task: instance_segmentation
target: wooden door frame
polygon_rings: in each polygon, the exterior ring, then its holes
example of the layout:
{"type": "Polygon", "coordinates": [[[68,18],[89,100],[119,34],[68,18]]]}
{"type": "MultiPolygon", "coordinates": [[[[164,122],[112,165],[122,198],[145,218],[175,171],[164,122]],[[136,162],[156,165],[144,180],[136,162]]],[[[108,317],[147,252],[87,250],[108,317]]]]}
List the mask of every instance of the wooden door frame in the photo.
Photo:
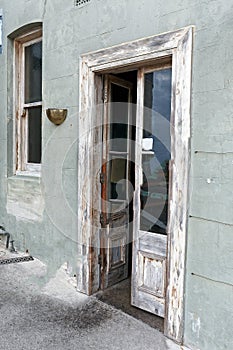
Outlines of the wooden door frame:
{"type": "Polygon", "coordinates": [[[167,287],[165,321],[165,335],[181,344],[183,337],[184,319],[184,287],[186,244],[188,213],[188,192],[190,161],[190,126],[191,84],[192,48],[193,27],[190,26],[176,31],[150,37],[89,53],[82,55],[80,62],[80,99],[79,132],[78,186],[78,194],[80,199],[78,205],[78,235],[79,249],[78,274],[77,281],[79,290],[89,295],[97,291],[99,287],[99,272],[98,257],[100,249],[99,238],[99,215],[101,211],[99,197],[100,193],[99,168],[101,161],[101,154],[90,152],[96,144],[101,143],[102,99],[102,79],[101,74],[113,72],[130,70],[150,64],[162,58],[172,57],[172,99],[171,118],[173,135],[171,149],[172,159],[171,166],[170,209],[168,245],[167,287]]]}

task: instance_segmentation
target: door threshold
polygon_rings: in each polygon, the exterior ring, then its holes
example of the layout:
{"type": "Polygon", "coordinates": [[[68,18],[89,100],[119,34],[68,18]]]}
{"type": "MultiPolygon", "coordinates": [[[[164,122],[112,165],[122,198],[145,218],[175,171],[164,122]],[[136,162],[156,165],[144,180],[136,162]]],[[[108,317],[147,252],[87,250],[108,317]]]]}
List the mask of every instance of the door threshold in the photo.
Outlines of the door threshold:
{"type": "Polygon", "coordinates": [[[156,329],[163,333],[164,331],[164,319],[160,317],[140,309],[131,305],[131,278],[128,278],[109,288],[99,291],[92,296],[96,297],[99,300],[118,309],[127,314],[145,323],[151,327],[156,329]]]}

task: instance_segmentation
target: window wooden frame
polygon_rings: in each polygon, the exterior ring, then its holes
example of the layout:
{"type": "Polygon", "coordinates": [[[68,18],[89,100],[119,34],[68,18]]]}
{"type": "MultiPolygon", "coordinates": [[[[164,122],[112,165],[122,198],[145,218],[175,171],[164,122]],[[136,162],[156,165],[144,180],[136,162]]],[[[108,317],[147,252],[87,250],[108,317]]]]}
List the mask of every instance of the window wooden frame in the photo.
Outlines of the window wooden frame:
{"type": "Polygon", "coordinates": [[[3,32],[2,34],[3,28],[3,20],[2,9],[0,9],[0,54],[2,54],[3,40],[3,32]]]}
{"type": "Polygon", "coordinates": [[[37,163],[28,163],[28,112],[30,108],[35,107],[42,107],[42,101],[38,101],[31,103],[25,103],[24,93],[25,81],[25,48],[31,45],[42,41],[42,29],[41,28],[34,30],[32,30],[16,38],[14,42],[15,55],[14,58],[14,75],[15,79],[14,83],[15,99],[15,144],[16,160],[15,171],[16,175],[40,176],[41,170],[41,164],[37,163]]]}

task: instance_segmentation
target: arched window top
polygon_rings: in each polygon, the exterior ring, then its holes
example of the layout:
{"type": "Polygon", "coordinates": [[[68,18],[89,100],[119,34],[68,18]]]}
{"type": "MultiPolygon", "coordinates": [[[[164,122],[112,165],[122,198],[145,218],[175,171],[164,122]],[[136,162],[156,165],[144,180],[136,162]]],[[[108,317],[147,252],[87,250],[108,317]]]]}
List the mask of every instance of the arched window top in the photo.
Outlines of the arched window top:
{"type": "Polygon", "coordinates": [[[34,23],[29,23],[19,28],[18,28],[8,35],[9,38],[14,40],[15,39],[19,40],[17,41],[21,41],[20,39],[22,38],[22,42],[24,41],[23,38],[25,38],[25,42],[26,41],[30,40],[30,34],[33,33],[33,37],[35,37],[35,33],[38,32],[38,36],[39,38],[42,34],[42,22],[32,22],[34,23]]]}

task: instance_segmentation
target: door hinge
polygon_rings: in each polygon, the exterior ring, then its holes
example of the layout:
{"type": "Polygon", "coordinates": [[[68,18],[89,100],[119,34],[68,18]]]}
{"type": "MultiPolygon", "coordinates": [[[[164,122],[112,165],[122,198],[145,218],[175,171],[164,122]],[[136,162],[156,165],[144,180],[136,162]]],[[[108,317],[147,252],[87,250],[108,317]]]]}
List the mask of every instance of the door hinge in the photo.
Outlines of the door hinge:
{"type": "Polygon", "coordinates": [[[106,214],[101,213],[100,216],[100,222],[103,227],[104,227],[109,224],[109,222],[106,216],[106,214]]]}
{"type": "Polygon", "coordinates": [[[105,183],[105,174],[104,173],[100,173],[100,183],[103,184],[105,183]]]}
{"type": "Polygon", "coordinates": [[[108,91],[107,87],[104,87],[102,91],[102,99],[104,103],[107,103],[108,101],[108,91]]]}
{"type": "Polygon", "coordinates": [[[23,109],[21,116],[23,118],[25,118],[27,113],[26,114],[26,109],[23,109]]]}

